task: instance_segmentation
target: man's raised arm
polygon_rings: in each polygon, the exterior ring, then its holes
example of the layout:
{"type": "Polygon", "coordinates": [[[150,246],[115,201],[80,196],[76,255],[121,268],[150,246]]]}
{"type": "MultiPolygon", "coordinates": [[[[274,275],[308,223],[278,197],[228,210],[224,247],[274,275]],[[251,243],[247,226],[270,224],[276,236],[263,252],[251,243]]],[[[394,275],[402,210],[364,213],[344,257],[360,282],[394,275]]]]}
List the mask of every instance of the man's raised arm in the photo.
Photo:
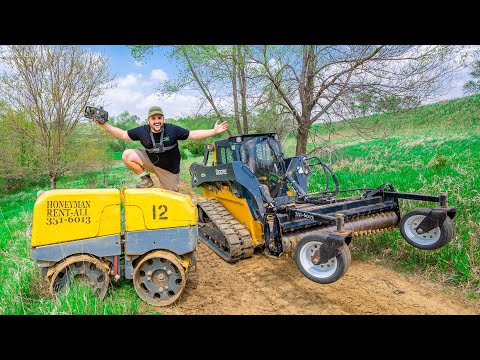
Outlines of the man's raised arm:
{"type": "Polygon", "coordinates": [[[227,130],[228,128],[228,123],[225,121],[220,124],[219,124],[217,119],[217,121],[213,129],[203,130],[191,130],[187,139],[188,140],[198,140],[206,138],[214,135],[219,134],[227,130]]]}
{"type": "Polygon", "coordinates": [[[127,131],[108,124],[107,123],[101,124],[99,123],[94,119],[91,121],[95,123],[99,126],[115,137],[124,140],[132,140],[128,135],[127,131]]]}

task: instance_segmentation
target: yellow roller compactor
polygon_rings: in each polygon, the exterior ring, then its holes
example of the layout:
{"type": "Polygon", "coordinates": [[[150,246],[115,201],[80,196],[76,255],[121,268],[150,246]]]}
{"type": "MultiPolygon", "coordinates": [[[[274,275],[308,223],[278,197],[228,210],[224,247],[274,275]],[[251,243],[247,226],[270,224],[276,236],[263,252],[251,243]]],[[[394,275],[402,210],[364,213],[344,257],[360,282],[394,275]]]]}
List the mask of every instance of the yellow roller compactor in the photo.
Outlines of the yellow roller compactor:
{"type": "Polygon", "coordinates": [[[60,189],[41,192],[37,198],[34,208],[31,242],[31,255],[50,285],[50,292],[54,297],[69,286],[73,280],[85,280],[103,300],[111,283],[123,278],[133,280],[133,284],[138,295],[143,301],[154,306],[165,306],[173,303],[179,298],[186,285],[188,270],[194,265],[198,231],[197,224],[198,211],[196,206],[188,195],[157,188],[143,189],[60,189]]]}

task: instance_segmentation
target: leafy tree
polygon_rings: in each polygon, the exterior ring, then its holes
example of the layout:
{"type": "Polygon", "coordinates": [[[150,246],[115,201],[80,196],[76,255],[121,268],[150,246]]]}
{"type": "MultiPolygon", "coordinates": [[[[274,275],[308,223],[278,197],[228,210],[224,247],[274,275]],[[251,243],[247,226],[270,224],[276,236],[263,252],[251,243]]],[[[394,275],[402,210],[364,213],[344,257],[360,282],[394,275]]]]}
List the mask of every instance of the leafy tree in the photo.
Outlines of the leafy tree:
{"type": "MultiPolygon", "coordinates": [[[[48,168],[43,167],[43,162],[39,161],[44,153],[44,148],[41,142],[31,140],[41,136],[41,132],[34,122],[30,121],[25,114],[4,106],[0,111],[0,128],[2,128],[2,137],[0,137],[0,146],[3,160],[0,166],[0,177],[6,188],[14,189],[33,183],[43,182],[48,174],[48,168]]],[[[62,159],[68,166],[68,172],[80,172],[96,170],[103,171],[112,164],[110,157],[104,151],[109,139],[99,127],[93,127],[89,124],[79,123],[67,138],[68,145],[64,149],[62,159]]]]}
{"type": "MultiPolygon", "coordinates": [[[[131,115],[128,111],[124,111],[119,115],[115,117],[113,116],[108,120],[112,125],[122,129],[127,130],[141,125],[141,119],[136,115],[131,115]]],[[[108,137],[111,139],[109,143],[110,149],[113,151],[123,151],[132,146],[132,142],[130,141],[120,139],[113,137],[108,137]]]]}
{"type": "MultiPolygon", "coordinates": [[[[289,127],[292,119],[295,123],[295,131],[297,135],[296,154],[306,153],[311,126],[317,122],[335,122],[375,113],[404,111],[446,93],[453,77],[461,67],[461,61],[455,61],[457,53],[454,46],[412,45],[273,45],[211,46],[173,46],[170,55],[180,66],[180,74],[175,82],[166,83],[162,91],[171,93],[187,88],[199,89],[205,102],[209,104],[218,118],[222,119],[233,112],[238,134],[248,131],[249,121],[240,122],[239,113],[257,116],[255,127],[262,129],[266,119],[287,120],[285,127],[289,127]],[[238,98],[244,101],[240,112],[238,98]]],[[[134,57],[145,56],[153,51],[154,46],[133,46],[130,51],[134,57]]],[[[377,131],[380,124],[369,129],[350,123],[360,135],[369,136],[372,130],[377,131]]],[[[279,128],[272,120],[272,128],[279,128]]]]}
{"type": "MultiPolygon", "coordinates": [[[[18,116],[11,116],[9,122],[15,138],[19,140],[17,144],[12,145],[19,151],[25,151],[26,161],[35,173],[47,175],[52,189],[56,188],[56,179],[69,170],[76,170],[90,164],[88,159],[94,150],[78,142],[74,130],[82,117],[85,105],[93,103],[111,86],[112,77],[109,72],[107,59],[99,54],[90,52],[78,46],[56,45],[8,45],[0,48],[0,59],[6,67],[0,77],[0,92],[7,104],[12,107],[18,116]]],[[[1,162],[3,173],[8,175],[12,163],[1,162]]]]}
{"type": "Polygon", "coordinates": [[[465,84],[463,88],[465,94],[470,95],[478,93],[480,93],[480,51],[476,51],[474,54],[474,60],[472,64],[470,66],[472,70],[469,74],[476,80],[470,80],[466,83],[465,84]]]}
{"type": "MultiPolygon", "coordinates": [[[[205,105],[211,111],[222,121],[232,114],[237,134],[249,134],[249,118],[254,106],[250,102],[247,80],[252,80],[248,74],[250,70],[248,66],[246,57],[247,49],[246,45],[230,45],[226,46],[214,45],[182,45],[169,47],[168,56],[174,60],[179,70],[176,80],[168,81],[159,89],[161,94],[168,95],[184,89],[194,89],[200,91],[204,99],[199,106],[200,111],[205,105]]],[[[137,59],[144,59],[151,55],[156,46],[135,45],[129,46],[132,56],[137,59]]],[[[228,133],[231,137],[233,129],[229,129],[228,133]]],[[[254,85],[254,81],[250,81],[250,86],[254,85]]]]}
{"type": "Polygon", "coordinates": [[[20,179],[25,180],[27,176],[29,181],[35,182],[40,177],[36,170],[39,164],[32,160],[30,154],[37,149],[36,143],[32,142],[26,132],[35,133],[35,128],[27,120],[25,114],[15,112],[3,103],[1,107],[0,120],[0,127],[2,130],[2,135],[0,138],[0,147],[2,150],[2,161],[0,165],[0,176],[6,188],[13,188],[18,187],[20,179]],[[22,129],[22,131],[15,131],[15,129],[22,129]]]}
{"type": "MultiPolygon", "coordinates": [[[[216,140],[222,138],[223,134],[219,134],[211,137],[200,140],[186,140],[179,143],[179,148],[182,158],[187,158],[193,156],[200,156],[204,154],[204,148],[205,144],[214,142],[216,140]]],[[[205,116],[199,115],[184,117],[177,120],[177,124],[182,127],[192,130],[203,129],[208,128],[212,128],[218,119],[215,115],[211,114],[205,116]]],[[[227,121],[231,121],[231,118],[226,118],[227,121]]]]}
{"type": "MultiPolygon", "coordinates": [[[[461,63],[454,63],[455,49],[449,46],[347,45],[305,45],[283,46],[260,45],[249,47],[247,58],[255,64],[261,76],[273,85],[281,99],[279,105],[294,118],[297,124],[297,154],[306,153],[310,127],[316,122],[327,121],[348,120],[357,116],[359,108],[365,114],[403,110],[418,106],[422,101],[431,100],[446,92],[453,76],[461,67],[461,63]]],[[[363,130],[356,127],[360,134],[363,130]]]]}
{"type": "Polygon", "coordinates": [[[295,122],[290,112],[286,111],[282,105],[282,100],[279,94],[274,88],[272,84],[267,83],[262,90],[262,94],[258,102],[258,107],[251,121],[252,122],[251,127],[258,133],[263,133],[274,132],[278,134],[282,140],[284,138],[288,135],[294,133],[296,129],[295,122]]]}

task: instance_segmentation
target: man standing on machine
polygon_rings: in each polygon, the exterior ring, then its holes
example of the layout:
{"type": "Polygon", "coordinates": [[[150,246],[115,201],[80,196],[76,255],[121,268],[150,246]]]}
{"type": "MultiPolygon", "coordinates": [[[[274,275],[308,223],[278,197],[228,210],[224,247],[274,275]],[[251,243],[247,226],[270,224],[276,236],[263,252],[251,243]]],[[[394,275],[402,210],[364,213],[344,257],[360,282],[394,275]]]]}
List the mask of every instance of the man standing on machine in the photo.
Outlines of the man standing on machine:
{"type": "Polygon", "coordinates": [[[105,123],[102,124],[96,120],[91,120],[117,138],[125,140],[139,141],[143,145],[145,149],[128,149],[123,152],[122,157],[123,162],[134,172],[139,175],[143,181],[135,187],[140,188],[148,188],[154,185],[149,172],[155,173],[160,183],[160,187],[168,190],[179,191],[180,185],[180,154],[177,140],[200,140],[223,132],[228,129],[228,123],[225,121],[221,123],[216,122],[213,129],[209,129],[189,130],[173,124],[165,123],[163,111],[160,106],[152,106],[148,112],[148,124],[139,126],[128,130],[124,130],[105,123]]]}

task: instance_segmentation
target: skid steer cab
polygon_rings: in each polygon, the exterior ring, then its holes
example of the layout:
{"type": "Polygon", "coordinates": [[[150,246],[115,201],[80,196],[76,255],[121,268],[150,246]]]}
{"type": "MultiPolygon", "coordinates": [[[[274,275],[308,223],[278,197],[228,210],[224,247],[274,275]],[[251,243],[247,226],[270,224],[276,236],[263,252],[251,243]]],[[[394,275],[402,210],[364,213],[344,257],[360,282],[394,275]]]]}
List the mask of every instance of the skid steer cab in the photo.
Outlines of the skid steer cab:
{"type": "Polygon", "coordinates": [[[409,244],[420,249],[431,250],[444,246],[455,237],[454,217],[457,208],[447,205],[447,194],[430,195],[398,192],[389,182],[373,188],[340,189],[337,178],[330,168],[317,157],[308,157],[304,154],[291,157],[284,157],[278,135],[274,133],[263,133],[230,137],[205,146],[203,163],[193,163],[190,168],[192,187],[202,187],[203,196],[198,201],[198,223],[200,240],[227,262],[234,262],[252,256],[255,248],[262,249],[266,255],[278,257],[293,255],[297,266],[301,273],[314,282],[324,284],[336,281],[344,275],[350,265],[351,257],[349,246],[353,238],[399,228],[402,236],[409,244]],[[434,207],[419,207],[408,212],[402,216],[399,205],[400,198],[433,203],[434,207]],[[313,175],[323,190],[308,194],[308,178],[313,175]]]}
{"type": "Polygon", "coordinates": [[[188,195],[157,188],[143,189],[65,189],[40,192],[34,206],[31,242],[31,255],[50,285],[50,292],[53,297],[64,291],[76,281],[83,281],[92,286],[94,291],[103,299],[107,292],[110,284],[120,279],[132,280],[138,296],[147,303],[154,306],[165,306],[173,303],[181,296],[186,284],[188,271],[195,262],[198,229],[197,224],[197,207],[188,195]]]}

